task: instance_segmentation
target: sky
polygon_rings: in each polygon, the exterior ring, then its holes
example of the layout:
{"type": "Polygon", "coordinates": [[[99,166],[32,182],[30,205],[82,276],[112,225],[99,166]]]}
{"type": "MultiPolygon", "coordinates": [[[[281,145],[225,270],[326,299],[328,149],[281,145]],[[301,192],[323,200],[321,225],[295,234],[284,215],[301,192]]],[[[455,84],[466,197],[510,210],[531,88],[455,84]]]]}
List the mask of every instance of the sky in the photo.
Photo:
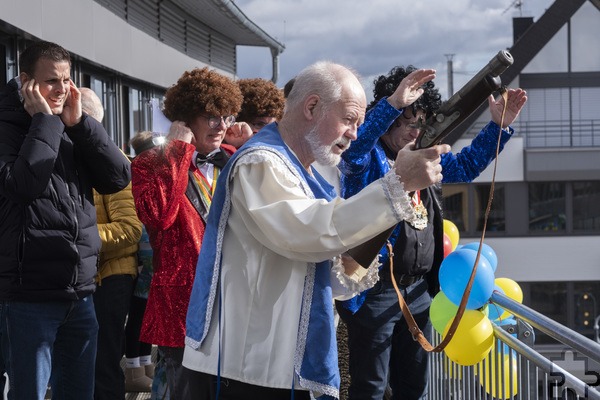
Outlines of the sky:
{"type": "MultiPolygon", "coordinates": [[[[388,72],[394,66],[411,64],[420,68],[434,68],[437,72],[435,82],[445,100],[448,96],[448,58],[453,59],[453,91],[457,91],[499,52],[512,46],[512,18],[522,16],[538,19],[554,0],[416,0],[411,2],[400,0],[233,0],[245,15],[272,37],[285,45],[285,50],[279,55],[279,76],[276,84],[281,87],[303,68],[319,60],[329,60],[352,67],[360,76],[368,97],[372,98],[373,79],[388,72]]],[[[272,78],[271,54],[269,48],[238,46],[238,78],[272,78]]]]}

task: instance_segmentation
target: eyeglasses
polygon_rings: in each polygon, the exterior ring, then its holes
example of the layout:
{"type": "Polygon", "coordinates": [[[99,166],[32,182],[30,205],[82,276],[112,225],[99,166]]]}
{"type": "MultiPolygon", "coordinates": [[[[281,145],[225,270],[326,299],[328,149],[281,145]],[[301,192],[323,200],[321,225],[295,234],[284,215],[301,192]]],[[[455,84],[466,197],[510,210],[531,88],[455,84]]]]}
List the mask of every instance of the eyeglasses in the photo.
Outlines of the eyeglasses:
{"type": "Polygon", "coordinates": [[[199,115],[202,117],[206,119],[207,119],[208,124],[209,128],[214,129],[220,126],[221,122],[223,122],[226,128],[228,128],[232,126],[235,122],[235,116],[231,115],[222,117],[223,116],[211,116],[199,115]]]}

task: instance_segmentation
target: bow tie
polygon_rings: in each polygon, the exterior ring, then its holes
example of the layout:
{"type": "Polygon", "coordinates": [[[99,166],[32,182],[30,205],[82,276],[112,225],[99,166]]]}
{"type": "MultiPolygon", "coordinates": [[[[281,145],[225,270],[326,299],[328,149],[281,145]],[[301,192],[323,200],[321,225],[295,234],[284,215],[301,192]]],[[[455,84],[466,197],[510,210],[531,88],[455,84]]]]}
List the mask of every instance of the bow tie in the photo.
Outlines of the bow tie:
{"type": "Polygon", "coordinates": [[[217,167],[221,169],[225,166],[229,158],[224,151],[220,150],[218,152],[210,154],[206,156],[202,155],[198,153],[196,160],[196,164],[199,168],[205,164],[208,163],[212,164],[217,167]]]}

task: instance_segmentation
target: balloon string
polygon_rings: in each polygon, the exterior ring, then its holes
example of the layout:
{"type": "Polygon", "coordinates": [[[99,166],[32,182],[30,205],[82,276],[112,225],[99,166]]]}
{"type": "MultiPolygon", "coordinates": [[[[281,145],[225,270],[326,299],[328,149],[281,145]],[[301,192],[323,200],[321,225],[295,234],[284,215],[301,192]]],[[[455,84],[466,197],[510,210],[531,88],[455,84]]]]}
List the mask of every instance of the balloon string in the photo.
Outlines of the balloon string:
{"type": "Polygon", "coordinates": [[[435,347],[426,339],[411,313],[399,289],[393,274],[393,256],[392,247],[388,240],[387,246],[389,257],[391,279],[397,295],[401,309],[414,340],[418,341],[426,351],[439,353],[444,350],[453,337],[464,314],[475,278],[487,227],[487,224],[492,205],[500,146],[505,115],[507,107],[507,91],[504,86],[500,91],[504,102],[501,118],[495,156],[493,171],[488,200],[484,218],[484,223],[475,262],[456,314],[453,319],[451,324],[442,341],[435,347]]]}

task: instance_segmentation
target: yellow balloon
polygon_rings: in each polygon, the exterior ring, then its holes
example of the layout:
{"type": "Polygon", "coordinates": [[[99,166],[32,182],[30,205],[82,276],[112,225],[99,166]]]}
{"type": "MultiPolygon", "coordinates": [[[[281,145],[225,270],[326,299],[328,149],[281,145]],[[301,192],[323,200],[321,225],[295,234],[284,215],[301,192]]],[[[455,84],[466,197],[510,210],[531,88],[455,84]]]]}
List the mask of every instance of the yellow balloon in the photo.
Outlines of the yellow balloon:
{"type": "MultiPolygon", "coordinates": [[[[506,296],[515,301],[522,303],[523,301],[523,292],[518,283],[511,279],[507,278],[495,278],[494,284],[501,288],[506,296]]],[[[509,311],[505,310],[499,318],[499,319],[503,319],[507,318],[512,315],[509,311]]]]}
{"type": "MultiPolygon", "coordinates": [[[[494,341],[494,336],[492,324],[485,314],[478,310],[466,310],[453,337],[444,350],[446,355],[453,361],[460,365],[467,366],[474,365],[483,360],[492,348],[494,341]]],[[[444,331],[443,337],[445,337],[452,323],[450,319],[444,331]]]]}
{"type": "Polygon", "coordinates": [[[448,220],[444,219],[443,222],[443,230],[450,240],[452,244],[452,250],[453,252],[456,248],[459,242],[460,236],[458,229],[454,223],[448,220]]]}
{"type": "Polygon", "coordinates": [[[494,348],[487,357],[474,368],[475,375],[477,376],[480,384],[486,392],[496,399],[512,399],[518,392],[518,370],[516,357],[506,354],[500,354],[494,345],[494,348]]]}

